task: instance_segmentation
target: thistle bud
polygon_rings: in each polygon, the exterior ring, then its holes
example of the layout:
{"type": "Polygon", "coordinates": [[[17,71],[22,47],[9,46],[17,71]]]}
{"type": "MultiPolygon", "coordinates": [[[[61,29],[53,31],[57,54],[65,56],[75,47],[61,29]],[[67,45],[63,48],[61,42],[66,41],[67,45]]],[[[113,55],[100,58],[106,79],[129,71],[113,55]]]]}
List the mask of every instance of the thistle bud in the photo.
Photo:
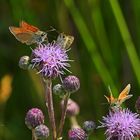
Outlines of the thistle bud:
{"type": "Polygon", "coordinates": [[[29,110],[26,115],[25,119],[25,123],[29,129],[32,129],[39,125],[44,123],[44,116],[41,110],[37,108],[33,108],[29,110]]]}
{"type": "Polygon", "coordinates": [[[83,129],[79,128],[74,128],[70,130],[69,130],[68,134],[69,138],[69,140],[87,140],[87,135],[83,129]]]}
{"type": "MultiPolygon", "coordinates": [[[[80,110],[79,106],[76,102],[71,99],[68,100],[67,108],[67,112],[66,112],[68,117],[74,116],[79,114],[80,110]]],[[[61,103],[61,107],[63,110],[64,104],[64,100],[62,100],[61,103]]]]}
{"type": "Polygon", "coordinates": [[[63,81],[63,84],[62,85],[65,91],[71,93],[73,93],[77,91],[80,87],[80,83],[79,79],[75,76],[69,75],[71,76],[66,77],[63,81]]]}
{"type": "Polygon", "coordinates": [[[140,95],[136,101],[135,106],[135,107],[138,113],[140,113],[140,95]]]}
{"type": "Polygon", "coordinates": [[[90,133],[96,128],[96,126],[94,122],[92,121],[85,121],[83,124],[83,130],[84,128],[85,132],[90,133]]]}
{"type": "Polygon", "coordinates": [[[20,68],[25,70],[29,69],[30,61],[29,63],[30,57],[28,56],[22,56],[19,61],[19,66],[20,68]]]}
{"type": "Polygon", "coordinates": [[[54,94],[60,96],[58,97],[63,97],[65,93],[65,92],[61,84],[58,84],[53,87],[53,92],[54,94]]]}
{"type": "Polygon", "coordinates": [[[34,133],[36,137],[36,138],[40,140],[41,139],[42,140],[42,139],[46,140],[44,139],[48,138],[49,134],[49,130],[47,126],[42,124],[40,125],[39,125],[36,127],[35,128],[34,133]]]}

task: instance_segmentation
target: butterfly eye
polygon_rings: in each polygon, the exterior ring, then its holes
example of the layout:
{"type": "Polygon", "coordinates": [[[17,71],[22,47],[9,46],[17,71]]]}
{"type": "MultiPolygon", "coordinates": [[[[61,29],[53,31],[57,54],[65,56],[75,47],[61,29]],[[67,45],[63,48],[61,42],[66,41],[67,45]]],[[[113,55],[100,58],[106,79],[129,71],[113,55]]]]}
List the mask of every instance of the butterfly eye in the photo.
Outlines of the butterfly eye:
{"type": "Polygon", "coordinates": [[[41,35],[42,37],[46,35],[46,33],[42,33],[41,35]]]}
{"type": "Polygon", "coordinates": [[[113,107],[117,106],[117,103],[113,103],[112,102],[111,107],[113,107]]]}
{"type": "Polygon", "coordinates": [[[64,40],[65,36],[63,33],[61,36],[64,40]]]}

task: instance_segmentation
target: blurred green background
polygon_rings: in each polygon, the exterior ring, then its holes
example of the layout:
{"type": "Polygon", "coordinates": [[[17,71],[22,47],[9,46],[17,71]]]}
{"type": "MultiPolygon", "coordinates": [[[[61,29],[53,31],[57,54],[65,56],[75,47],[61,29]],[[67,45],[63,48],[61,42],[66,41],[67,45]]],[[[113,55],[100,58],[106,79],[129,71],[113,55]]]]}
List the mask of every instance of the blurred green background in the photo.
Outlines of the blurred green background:
{"type": "MultiPolygon", "coordinates": [[[[140,63],[139,59],[140,49],[140,1],[136,0],[90,0],[20,0],[0,0],[0,80],[0,140],[31,140],[31,132],[26,127],[24,123],[25,114],[31,107],[37,107],[42,109],[46,117],[46,124],[49,126],[48,114],[45,105],[43,89],[39,75],[37,75],[35,71],[25,71],[19,68],[18,65],[19,58],[24,55],[30,55],[31,51],[29,47],[17,41],[9,31],[8,27],[12,25],[17,26],[19,25],[19,21],[24,20],[29,23],[36,26],[45,31],[51,26],[57,29],[58,31],[73,35],[75,40],[69,53],[70,58],[76,60],[71,65],[70,70],[81,80],[81,89],[70,97],[79,104],[81,110],[77,118],[80,125],[86,120],[94,120],[98,125],[103,115],[105,115],[108,111],[108,105],[104,95],[108,95],[108,86],[110,85],[114,95],[116,97],[123,88],[129,83],[131,84],[131,93],[134,96],[125,103],[133,112],[134,110],[135,101],[139,95],[140,89],[140,63]]],[[[104,130],[102,129],[94,132],[90,138],[96,140],[104,140],[104,130]]],[[[56,117],[57,123],[60,118],[59,98],[55,97],[54,98],[56,117]]],[[[67,139],[67,132],[70,127],[69,119],[66,119],[65,132],[64,130],[65,139],[67,139]]],[[[56,84],[58,81],[54,81],[56,84]]]]}

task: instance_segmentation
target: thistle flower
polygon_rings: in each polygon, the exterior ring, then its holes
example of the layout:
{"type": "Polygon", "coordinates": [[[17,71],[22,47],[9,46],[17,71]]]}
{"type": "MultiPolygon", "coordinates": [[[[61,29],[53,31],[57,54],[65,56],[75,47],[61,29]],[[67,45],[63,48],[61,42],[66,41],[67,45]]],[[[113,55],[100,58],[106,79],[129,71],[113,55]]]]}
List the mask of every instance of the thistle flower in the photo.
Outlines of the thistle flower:
{"type": "Polygon", "coordinates": [[[64,70],[68,71],[70,71],[66,68],[71,66],[70,65],[68,62],[70,61],[66,52],[67,52],[67,50],[59,46],[58,44],[54,43],[48,43],[47,45],[43,44],[44,45],[40,44],[37,48],[34,49],[32,53],[33,57],[31,61],[33,65],[33,68],[35,68],[39,71],[37,72],[40,73],[45,77],[50,78],[55,78],[59,76],[64,74],[65,73],[64,70]]]}
{"type": "Polygon", "coordinates": [[[87,140],[87,135],[83,129],[79,128],[74,128],[70,130],[69,130],[68,134],[69,138],[69,140],[87,140]]]}
{"type": "Polygon", "coordinates": [[[138,113],[140,113],[140,95],[136,101],[135,106],[135,107],[138,113]]]}
{"type": "Polygon", "coordinates": [[[37,108],[33,108],[29,110],[26,115],[25,119],[25,123],[29,129],[32,129],[39,125],[44,123],[44,116],[41,110],[37,108]]]}
{"type": "Polygon", "coordinates": [[[34,133],[37,139],[42,139],[40,140],[48,138],[49,134],[49,130],[47,126],[42,124],[40,125],[39,125],[36,127],[35,128],[34,133]]]}
{"type": "Polygon", "coordinates": [[[68,76],[63,80],[63,84],[62,85],[65,91],[71,93],[73,93],[77,91],[80,87],[80,81],[79,80],[76,76],[70,75],[68,76]]]}
{"type": "Polygon", "coordinates": [[[135,137],[140,134],[140,118],[137,116],[140,116],[136,113],[132,113],[130,110],[126,109],[122,109],[124,110],[119,110],[115,112],[110,111],[108,115],[105,117],[103,117],[103,122],[100,123],[103,125],[99,126],[99,128],[101,127],[105,127],[106,129],[105,135],[106,133],[107,140],[133,140],[134,138],[135,137]]]}

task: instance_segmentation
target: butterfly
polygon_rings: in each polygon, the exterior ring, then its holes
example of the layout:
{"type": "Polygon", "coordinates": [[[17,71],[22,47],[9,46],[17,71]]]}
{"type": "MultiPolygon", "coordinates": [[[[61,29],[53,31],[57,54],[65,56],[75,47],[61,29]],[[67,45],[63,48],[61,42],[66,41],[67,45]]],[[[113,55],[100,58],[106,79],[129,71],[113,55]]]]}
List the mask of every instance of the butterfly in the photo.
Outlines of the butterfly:
{"type": "Polygon", "coordinates": [[[109,87],[110,95],[110,97],[105,96],[107,100],[111,107],[112,108],[120,108],[121,104],[126,100],[132,97],[134,95],[128,95],[131,87],[130,84],[128,84],[119,95],[118,98],[114,98],[110,89],[109,87]]]}
{"type": "Polygon", "coordinates": [[[47,33],[43,31],[42,31],[36,27],[27,23],[28,22],[22,21],[21,21],[19,25],[19,27],[10,26],[9,28],[10,32],[14,35],[16,39],[22,43],[25,43],[27,45],[35,44],[36,43],[38,44],[48,40],[47,37],[47,33]]]}
{"type": "Polygon", "coordinates": [[[56,43],[57,44],[61,46],[63,48],[68,49],[70,47],[74,40],[74,37],[69,35],[63,34],[65,33],[60,33],[57,38],[56,43]]]}

